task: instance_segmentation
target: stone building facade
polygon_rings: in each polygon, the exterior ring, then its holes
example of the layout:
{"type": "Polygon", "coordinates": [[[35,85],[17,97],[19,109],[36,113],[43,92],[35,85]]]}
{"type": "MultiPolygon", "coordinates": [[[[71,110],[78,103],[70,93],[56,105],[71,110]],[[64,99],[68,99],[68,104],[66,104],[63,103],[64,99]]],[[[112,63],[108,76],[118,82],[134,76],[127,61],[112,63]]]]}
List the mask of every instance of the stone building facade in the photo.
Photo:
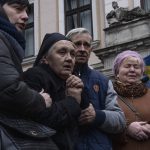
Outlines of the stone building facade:
{"type": "Polygon", "coordinates": [[[146,16],[148,17],[139,18],[129,22],[123,24],[110,27],[104,29],[106,37],[106,48],[96,49],[94,51],[98,57],[102,60],[101,68],[97,68],[97,69],[105,74],[110,77],[112,77],[112,67],[113,61],[117,54],[125,50],[134,50],[138,52],[144,57],[148,55],[150,55],[150,16],[146,16]]]}
{"type": "MultiPolygon", "coordinates": [[[[31,10],[30,17],[27,30],[26,29],[25,35],[27,40],[26,51],[26,56],[22,65],[23,65],[24,70],[32,66],[44,36],[46,33],[59,32],[65,35],[68,27],[67,20],[68,15],[73,19],[74,27],[78,27],[82,26],[86,28],[90,26],[93,37],[94,54],[92,53],[89,63],[91,67],[95,68],[100,71],[109,76],[112,76],[111,70],[112,62],[116,54],[123,50],[127,48],[130,49],[136,49],[141,53],[143,57],[149,54],[149,48],[148,44],[149,36],[149,29],[148,31],[149,23],[149,17],[133,21],[125,24],[119,25],[115,27],[109,27],[106,20],[106,15],[112,8],[111,4],[113,0],[52,0],[29,0],[31,4],[31,10]],[[68,4],[72,6],[67,13],[68,4]],[[80,19],[79,23],[78,25],[76,20],[80,19]],[[86,17],[81,17],[83,13],[86,17]],[[80,14],[79,19],[77,14],[80,14]],[[87,9],[87,12],[83,12],[87,9]],[[72,14],[75,12],[76,14],[72,14]]],[[[116,0],[121,7],[127,7],[129,10],[137,6],[141,6],[141,1],[147,1],[145,0],[116,0]]]]}
{"type": "Polygon", "coordinates": [[[95,49],[94,51],[96,54],[101,60],[101,64],[93,66],[96,68],[96,69],[102,72],[106,75],[111,78],[113,78],[112,69],[113,61],[117,54],[125,50],[134,50],[138,52],[142,55],[143,59],[146,56],[150,55],[150,16],[148,13],[148,15],[140,17],[137,18],[127,22],[125,22],[111,26],[106,25],[108,26],[105,29],[104,27],[105,37],[105,47],[99,49],[95,49]]]}

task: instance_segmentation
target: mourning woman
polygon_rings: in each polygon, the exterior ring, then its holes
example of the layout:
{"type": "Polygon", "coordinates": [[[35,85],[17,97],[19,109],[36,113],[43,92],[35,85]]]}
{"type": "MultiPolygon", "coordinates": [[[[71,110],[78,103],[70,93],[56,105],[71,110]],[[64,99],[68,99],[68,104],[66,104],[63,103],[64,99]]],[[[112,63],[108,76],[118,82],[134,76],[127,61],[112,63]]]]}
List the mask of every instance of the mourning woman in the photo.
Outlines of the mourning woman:
{"type": "Polygon", "coordinates": [[[129,50],[126,51],[121,52],[123,53],[118,54],[114,61],[113,70],[115,78],[114,84],[114,88],[116,91],[118,95],[118,101],[119,105],[125,114],[127,125],[126,129],[122,135],[120,139],[119,137],[114,144],[114,150],[149,150],[150,148],[150,94],[150,89],[147,88],[144,83],[140,82],[143,75],[144,69],[144,62],[141,56],[137,52],[129,50]]]}
{"type": "Polygon", "coordinates": [[[72,74],[75,62],[75,45],[63,35],[59,33],[52,33],[50,34],[46,34],[44,38],[33,68],[28,69],[24,74],[24,81],[33,89],[39,92],[42,91],[47,92],[51,96],[52,100],[52,104],[50,108],[40,114],[38,117],[34,118],[37,121],[43,124],[55,129],[57,132],[53,139],[57,145],[61,150],[73,150],[73,148],[75,141],[77,130],[77,120],[80,114],[80,108],[81,94],[83,86],[81,79],[73,75],[72,74]]]}

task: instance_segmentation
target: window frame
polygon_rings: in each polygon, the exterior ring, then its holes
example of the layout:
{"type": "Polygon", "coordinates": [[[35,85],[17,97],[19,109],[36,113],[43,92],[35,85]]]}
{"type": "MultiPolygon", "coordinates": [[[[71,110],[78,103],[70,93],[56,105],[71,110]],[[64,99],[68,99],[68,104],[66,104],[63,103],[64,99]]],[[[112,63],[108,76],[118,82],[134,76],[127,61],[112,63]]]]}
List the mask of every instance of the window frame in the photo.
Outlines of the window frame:
{"type": "MultiPolygon", "coordinates": [[[[30,4],[29,13],[31,10],[30,9],[33,9],[33,18],[32,22],[27,23],[25,28],[24,35],[26,31],[27,30],[31,28],[33,28],[33,44],[32,42],[33,46],[32,44],[33,48],[33,51],[32,49],[33,54],[29,55],[25,55],[25,59],[28,58],[33,57],[35,54],[35,44],[34,31],[35,33],[34,28],[34,3],[33,2],[31,3],[30,4]]],[[[25,38],[26,42],[26,46],[27,45],[27,41],[25,38]]],[[[27,51],[27,49],[24,50],[27,51]]]]}
{"type": "Polygon", "coordinates": [[[145,4],[145,0],[140,0],[140,4],[142,9],[143,9],[147,12],[149,12],[150,10],[150,6],[149,4],[149,9],[146,10],[145,6],[144,8],[145,4]]]}
{"type": "MultiPolygon", "coordinates": [[[[72,15],[77,14],[77,27],[81,27],[80,22],[80,15],[81,13],[86,11],[89,10],[90,10],[91,22],[91,34],[93,37],[93,22],[92,24],[93,20],[93,17],[92,12],[93,14],[92,9],[92,0],[90,0],[90,4],[85,5],[81,6],[80,5],[79,1],[81,0],[76,0],[77,2],[77,8],[71,10],[67,10],[67,9],[66,5],[64,5],[64,9],[65,17],[64,15],[65,21],[65,35],[68,31],[67,30],[67,17],[70,16],[74,16],[72,15]]],[[[67,3],[67,0],[64,0],[64,4],[68,4],[67,3]]]]}

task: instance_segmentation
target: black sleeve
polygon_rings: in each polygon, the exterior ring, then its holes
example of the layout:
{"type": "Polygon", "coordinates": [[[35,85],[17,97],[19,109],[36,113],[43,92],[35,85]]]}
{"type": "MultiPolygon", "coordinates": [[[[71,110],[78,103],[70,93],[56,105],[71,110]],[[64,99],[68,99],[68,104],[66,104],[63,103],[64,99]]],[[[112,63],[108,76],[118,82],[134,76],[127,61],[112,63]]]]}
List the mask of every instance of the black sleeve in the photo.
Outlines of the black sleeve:
{"type": "MultiPolygon", "coordinates": [[[[70,96],[67,96],[63,99],[59,100],[59,102],[56,102],[55,99],[52,99],[53,102],[51,107],[42,112],[37,116],[33,118],[36,121],[51,127],[55,129],[60,129],[64,127],[69,126],[71,122],[76,121],[77,121],[78,118],[80,114],[80,106],[77,102],[76,99],[70,96]]],[[[39,69],[35,68],[32,68],[25,72],[24,73],[23,78],[24,76],[24,81],[31,87],[36,90],[40,90],[43,88],[45,91],[44,86],[43,84],[42,84],[44,76],[39,69]]]]}
{"type": "Polygon", "coordinates": [[[73,122],[77,122],[77,120],[80,114],[80,109],[79,105],[73,97],[66,97],[66,99],[61,100],[63,101],[53,103],[51,107],[46,110],[42,112],[41,113],[37,118],[33,118],[36,119],[34,120],[41,123],[52,128],[57,129],[55,130],[62,129],[65,127],[70,126],[73,122]]]}
{"type": "Polygon", "coordinates": [[[0,110],[13,112],[17,112],[19,114],[24,114],[29,116],[34,114],[38,114],[47,107],[46,106],[43,97],[35,91],[29,88],[25,83],[20,80],[20,74],[17,70],[15,65],[11,58],[10,52],[9,51],[7,47],[4,43],[3,40],[0,39],[0,70],[1,68],[0,75],[0,110]]]}
{"type": "Polygon", "coordinates": [[[37,91],[37,92],[41,92],[41,90],[45,88],[44,85],[44,76],[41,71],[37,68],[33,67],[34,68],[29,68],[28,70],[23,72],[23,79],[26,84],[31,88],[37,91]]]}

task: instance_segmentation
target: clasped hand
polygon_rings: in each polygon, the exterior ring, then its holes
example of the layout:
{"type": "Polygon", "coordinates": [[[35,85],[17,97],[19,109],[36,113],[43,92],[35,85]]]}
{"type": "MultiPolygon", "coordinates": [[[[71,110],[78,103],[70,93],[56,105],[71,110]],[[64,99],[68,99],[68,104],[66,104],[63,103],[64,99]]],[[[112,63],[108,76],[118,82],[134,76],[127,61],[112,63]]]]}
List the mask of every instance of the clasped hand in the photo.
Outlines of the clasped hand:
{"type": "Polygon", "coordinates": [[[80,105],[81,99],[81,93],[84,86],[84,85],[81,79],[78,77],[74,75],[70,75],[66,81],[66,94],[67,96],[71,96],[75,98],[80,105]]]}
{"type": "Polygon", "coordinates": [[[82,125],[88,124],[92,123],[96,116],[96,113],[94,108],[92,104],[90,103],[89,107],[81,111],[81,114],[79,118],[79,124],[82,125]]]}
{"type": "Polygon", "coordinates": [[[146,122],[133,122],[128,126],[127,130],[127,134],[131,136],[131,137],[140,141],[145,140],[147,140],[150,136],[150,124],[149,124],[146,122]]]}

